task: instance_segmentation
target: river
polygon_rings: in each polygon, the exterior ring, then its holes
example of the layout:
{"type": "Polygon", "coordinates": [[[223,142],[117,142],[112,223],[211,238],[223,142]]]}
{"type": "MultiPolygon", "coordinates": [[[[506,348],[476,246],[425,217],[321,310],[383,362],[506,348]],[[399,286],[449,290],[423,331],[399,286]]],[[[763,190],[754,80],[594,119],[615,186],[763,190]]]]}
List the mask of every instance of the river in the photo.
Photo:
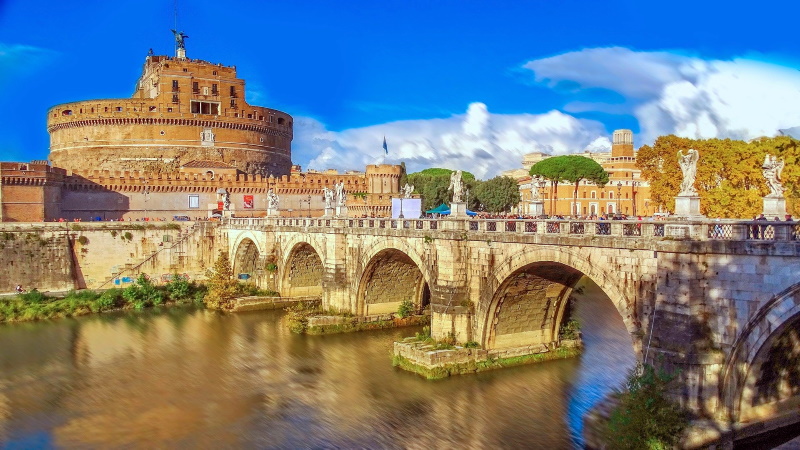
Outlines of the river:
{"type": "Polygon", "coordinates": [[[420,330],[415,328],[323,336],[297,336],[287,331],[282,311],[269,311],[226,315],[198,309],[171,309],[112,313],[78,318],[0,326],[0,446],[7,448],[54,447],[151,447],[368,448],[579,448],[583,413],[614,388],[620,386],[635,361],[630,340],[613,305],[595,285],[585,279],[584,293],[578,296],[575,314],[582,325],[586,352],[577,358],[430,381],[391,367],[391,342],[420,330]]]}

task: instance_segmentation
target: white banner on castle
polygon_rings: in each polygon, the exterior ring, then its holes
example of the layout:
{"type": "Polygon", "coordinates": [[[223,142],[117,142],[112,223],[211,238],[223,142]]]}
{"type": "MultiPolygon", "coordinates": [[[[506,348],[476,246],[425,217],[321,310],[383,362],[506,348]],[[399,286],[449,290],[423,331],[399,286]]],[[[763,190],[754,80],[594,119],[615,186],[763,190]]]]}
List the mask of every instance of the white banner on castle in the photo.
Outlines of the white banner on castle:
{"type": "Polygon", "coordinates": [[[417,198],[392,198],[392,218],[399,218],[402,209],[403,218],[408,218],[415,219],[421,217],[421,199],[417,198]]]}

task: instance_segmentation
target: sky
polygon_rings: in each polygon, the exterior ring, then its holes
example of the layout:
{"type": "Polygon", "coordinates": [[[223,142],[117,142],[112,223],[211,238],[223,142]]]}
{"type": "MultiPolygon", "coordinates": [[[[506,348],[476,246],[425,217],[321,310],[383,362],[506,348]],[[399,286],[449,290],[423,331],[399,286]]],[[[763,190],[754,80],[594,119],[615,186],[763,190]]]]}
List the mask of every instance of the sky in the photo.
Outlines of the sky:
{"type": "MultiPolygon", "coordinates": [[[[572,0],[486,1],[459,0],[303,1],[178,0],[178,28],[187,34],[187,56],[237,67],[239,77],[245,79],[247,103],[283,110],[294,117],[293,162],[307,169],[363,170],[365,164],[406,162],[409,172],[434,167],[466,170],[483,179],[520,166],[523,154],[538,151],[559,154],[610,150],[610,133],[617,128],[633,129],[637,148],[669,133],[692,138],[751,138],[775,135],[800,123],[800,49],[796,26],[800,5],[790,1],[731,2],[674,0],[669,2],[572,0]],[[384,135],[389,149],[386,156],[382,147],[384,135]]],[[[0,160],[23,161],[47,158],[46,110],[57,103],[82,100],[131,97],[148,49],[171,56],[174,52],[175,0],[60,1],[0,0],[0,111],[0,160]]]]}

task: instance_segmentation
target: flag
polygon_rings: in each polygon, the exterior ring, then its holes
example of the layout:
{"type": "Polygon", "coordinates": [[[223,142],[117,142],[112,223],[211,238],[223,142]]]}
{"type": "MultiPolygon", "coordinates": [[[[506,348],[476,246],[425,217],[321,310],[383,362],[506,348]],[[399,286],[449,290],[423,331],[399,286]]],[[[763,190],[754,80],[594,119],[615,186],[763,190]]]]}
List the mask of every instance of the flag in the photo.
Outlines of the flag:
{"type": "Polygon", "coordinates": [[[384,137],[383,144],[383,148],[385,152],[385,155],[388,155],[388,148],[385,136],[384,137]]]}

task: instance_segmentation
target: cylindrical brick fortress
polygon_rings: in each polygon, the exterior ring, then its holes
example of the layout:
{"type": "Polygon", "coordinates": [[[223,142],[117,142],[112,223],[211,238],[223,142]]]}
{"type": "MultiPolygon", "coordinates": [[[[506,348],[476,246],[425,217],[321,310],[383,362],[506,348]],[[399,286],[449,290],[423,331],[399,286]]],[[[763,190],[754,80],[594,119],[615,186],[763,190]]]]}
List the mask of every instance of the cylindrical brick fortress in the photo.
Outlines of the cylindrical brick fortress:
{"type": "Polygon", "coordinates": [[[53,165],[79,173],[94,170],[143,170],[157,172],[171,172],[185,164],[196,160],[225,162],[248,174],[281,176],[290,174],[293,118],[282,111],[248,105],[244,100],[244,81],[236,78],[235,68],[202,61],[149,55],[133,98],[80,101],[53,106],[48,112],[48,128],[51,143],[50,156],[53,165]]]}

